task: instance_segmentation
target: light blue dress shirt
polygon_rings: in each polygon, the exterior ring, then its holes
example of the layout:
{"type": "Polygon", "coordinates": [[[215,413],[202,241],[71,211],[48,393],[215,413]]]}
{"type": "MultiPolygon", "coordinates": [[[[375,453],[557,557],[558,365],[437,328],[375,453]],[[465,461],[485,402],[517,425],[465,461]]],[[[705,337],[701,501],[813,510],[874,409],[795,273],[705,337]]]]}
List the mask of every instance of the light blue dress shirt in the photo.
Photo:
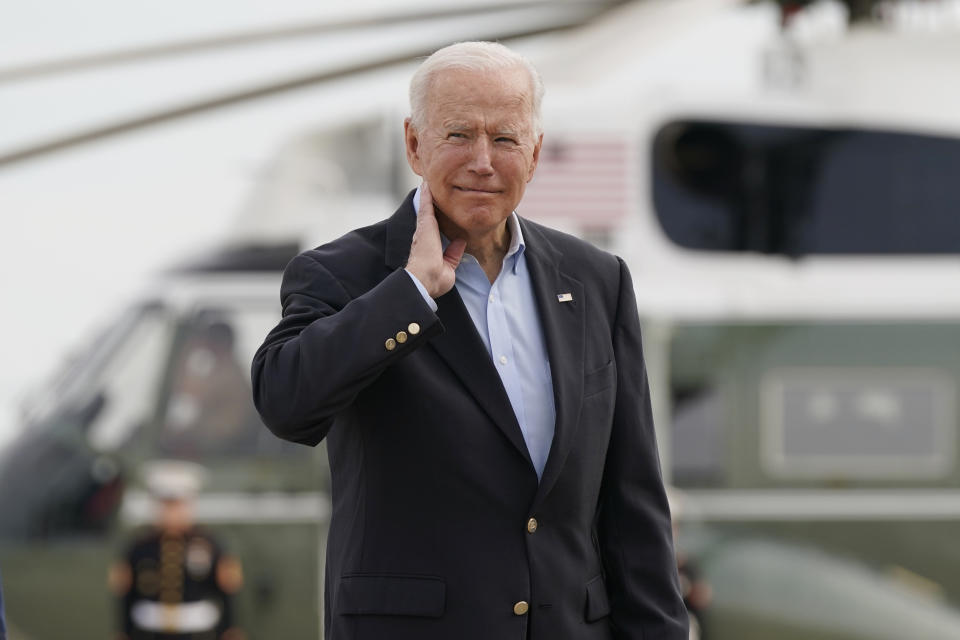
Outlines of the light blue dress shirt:
{"type": "MultiPolygon", "coordinates": [[[[555,431],[556,412],[549,359],[525,256],[525,245],[518,218],[514,211],[508,220],[511,239],[501,270],[492,284],[476,258],[466,253],[456,270],[456,287],[499,374],[519,424],[538,478],[542,476],[555,431]]],[[[431,308],[436,311],[437,305],[417,278],[409,274],[431,308]]],[[[418,187],[413,202],[415,210],[419,211],[420,191],[418,187]]],[[[443,237],[444,248],[450,242],[443,237]]]]}

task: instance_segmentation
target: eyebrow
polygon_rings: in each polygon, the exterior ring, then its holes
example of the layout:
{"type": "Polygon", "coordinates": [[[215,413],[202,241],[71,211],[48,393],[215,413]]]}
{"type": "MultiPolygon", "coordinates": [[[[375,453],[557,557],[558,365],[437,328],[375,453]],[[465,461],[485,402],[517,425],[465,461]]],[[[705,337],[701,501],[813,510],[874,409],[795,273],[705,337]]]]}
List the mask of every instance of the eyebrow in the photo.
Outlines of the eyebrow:
{"type": "MultiPolygon", "coordinates": [[[[500,136],[509,136],[516,137],[520,135],[519,129],[508,127],[504,127],[502,128],[494,129],[491,135],[500,136]]],[[[455,131],[473,131],[475,127],[461,123],[451,123],[444,126],[445,129],[455,131]]]]}
{"type": "MultiPolygon", "coordinates": [[[[505,125],[500,128],[494,129],[489,135],[496,137],[507,137],[519,139],[523,136],[521,127],[516,127],[509,125],[505,125]]],[[[454,121],[441,124],[442,130],[456,132],[467,132],[471,133],[475,131],[475,127],[462,121],[454,121]]]]}

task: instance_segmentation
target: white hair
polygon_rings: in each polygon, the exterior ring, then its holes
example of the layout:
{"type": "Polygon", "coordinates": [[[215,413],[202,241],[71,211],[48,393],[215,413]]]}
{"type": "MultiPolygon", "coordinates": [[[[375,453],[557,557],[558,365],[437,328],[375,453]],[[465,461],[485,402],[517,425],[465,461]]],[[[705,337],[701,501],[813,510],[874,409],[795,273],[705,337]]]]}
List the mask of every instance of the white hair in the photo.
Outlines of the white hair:
{"type": "Polygon", "coordinates": [[[456,43],[437,50],[422,63],[411,79],[409,93],[412,125],[419,130],[425,125],[429,94],[433,80],[439,72],[454,69],[474,71],[497,72],[512,69],[524,69],[529,76],[531,92],[532,124],[536,135],[542,134],[541,107],[544,91],[544,86],[538,71],[528,59],[498,43],[482,41],[470,41],[456,43]]]}

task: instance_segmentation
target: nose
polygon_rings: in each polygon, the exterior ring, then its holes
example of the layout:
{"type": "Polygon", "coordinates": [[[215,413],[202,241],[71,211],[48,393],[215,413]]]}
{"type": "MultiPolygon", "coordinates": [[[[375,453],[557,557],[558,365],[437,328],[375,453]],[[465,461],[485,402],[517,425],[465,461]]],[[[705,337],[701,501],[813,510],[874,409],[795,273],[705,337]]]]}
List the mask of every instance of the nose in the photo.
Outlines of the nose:
{"type": "Polygon", "coordinates": [[[478,136],[474,142],[471,149],[471,155],[468,167],[470,171],[479,175],[489,175],[493,174],[492,157],[493,150],[491,141],[485,136],[478,136]]]}

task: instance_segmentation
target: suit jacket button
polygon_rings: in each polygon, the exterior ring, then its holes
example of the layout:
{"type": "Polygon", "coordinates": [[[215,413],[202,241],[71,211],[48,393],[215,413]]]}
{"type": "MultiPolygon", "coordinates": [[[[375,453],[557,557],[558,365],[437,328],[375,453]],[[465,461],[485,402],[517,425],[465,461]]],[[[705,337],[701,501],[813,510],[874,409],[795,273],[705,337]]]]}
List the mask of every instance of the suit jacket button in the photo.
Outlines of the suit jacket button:
{"type": "Polygon", "coordinates": [[[408,325],[407,330],[410,335],[418,335],[421,329],[420,325],[415,322],[408,325]]]}
{"type": "Polygon", "coordinates": [[[386,350],[391,351],[395,349],[397,345],[396,339],[392,338],[388,338],[385,342],[385,346],[386,350]]]}
{"type": "Polygon", "coordinates": [[[408,338],[407,333],[401,330],[396,335],[396,341],[401,344],[405,343],[406,342],[408,338]]]}
{"type": "Polygon", "coordinates": [[[515,615],[520,616],[527,614],[529,610],[529,604],[525,601],[519,601],[513,606],[513,611],[515,615]]]}
{"type": "Polygon", "coordinates": [[[528,533],[533,533],[537,531],[538,525],[538,521],[532,517],[528,520],[526,528],[528,533]]]}

